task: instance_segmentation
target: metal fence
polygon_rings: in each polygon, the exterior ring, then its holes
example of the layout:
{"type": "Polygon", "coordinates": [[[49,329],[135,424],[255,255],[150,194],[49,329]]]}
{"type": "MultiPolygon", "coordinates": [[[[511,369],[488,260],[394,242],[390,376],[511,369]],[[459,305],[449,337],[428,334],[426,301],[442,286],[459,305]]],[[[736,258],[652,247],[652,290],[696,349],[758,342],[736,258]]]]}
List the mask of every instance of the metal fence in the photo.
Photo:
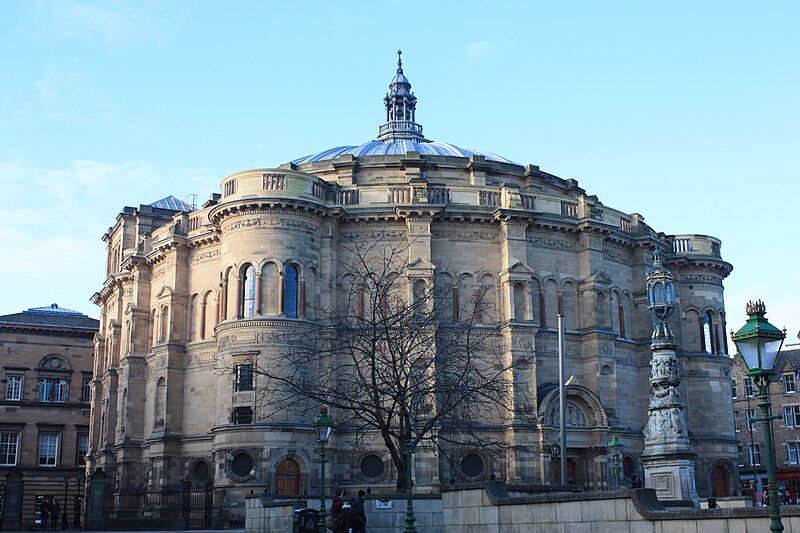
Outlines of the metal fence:
{"type": "Polygon", "coordinates": [[[182,520],[184,528],[210,528],[214,519],[223,519],[224,489],[215,489],[211,483],[201,487],[183,484],[176,486],[166,486],[157,488],[141,487],[112,490],[105,492],[105,506],[107,519],[119,522],[123,521],[156,519],[167,520],[182,520]]]}

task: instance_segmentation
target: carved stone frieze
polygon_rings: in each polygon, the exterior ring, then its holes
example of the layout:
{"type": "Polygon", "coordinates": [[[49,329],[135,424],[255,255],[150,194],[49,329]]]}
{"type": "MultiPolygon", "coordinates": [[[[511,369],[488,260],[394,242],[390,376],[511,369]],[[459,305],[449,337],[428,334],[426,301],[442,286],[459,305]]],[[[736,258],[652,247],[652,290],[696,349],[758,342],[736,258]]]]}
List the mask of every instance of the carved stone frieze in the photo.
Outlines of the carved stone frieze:
{"type": "Polygon", "coordinates": [[[223,233],[226,233],[238,230],[256,227],[275,228],[292,229],[299,230],[306,233],[316,233],[318,229],[314,225],[298,220],[292,218],[272,216],[263,216],[259,217],[235,218],[229,223],[222,226],[223,233]]]}

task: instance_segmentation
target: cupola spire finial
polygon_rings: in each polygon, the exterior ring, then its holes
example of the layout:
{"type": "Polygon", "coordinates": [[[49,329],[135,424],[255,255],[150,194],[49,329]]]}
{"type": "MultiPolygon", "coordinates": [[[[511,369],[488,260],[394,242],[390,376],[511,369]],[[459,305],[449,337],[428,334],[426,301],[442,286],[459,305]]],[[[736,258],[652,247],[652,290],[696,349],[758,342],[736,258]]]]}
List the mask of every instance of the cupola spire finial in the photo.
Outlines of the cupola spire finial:
{"type": "Polygon", "coordinates": [[[384,102],[386,113],[386,122],[379,127],[378,141],[412,140],[426,142],[422,134],[422,126],[416,122],[416,98],[411,90],[411,84],[403,73],[402,56],[402,50],[397,49],[397,67],[396,74],[389,84],[390,92],[385,95],[384,102]]]}

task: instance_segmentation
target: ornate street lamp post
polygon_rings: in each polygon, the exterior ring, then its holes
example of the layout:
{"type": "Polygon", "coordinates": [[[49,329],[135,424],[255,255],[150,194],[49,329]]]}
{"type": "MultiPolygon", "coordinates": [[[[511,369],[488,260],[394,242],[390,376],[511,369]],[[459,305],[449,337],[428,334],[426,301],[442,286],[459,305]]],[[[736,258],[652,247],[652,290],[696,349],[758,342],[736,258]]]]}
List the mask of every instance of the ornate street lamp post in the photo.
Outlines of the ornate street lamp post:
{"type": "Polygon", "coordinates": [[[619,489],[620,487],[620,456],[623,445],[623,443],[615,433],[608,446],[611,451],[613,460],[614,484],[615,482],[614,488],[619,489]]]}
{"type": "Polygon", "coordinates": [[[414,449],[414,444],[411,436],[409,436],[406,441],[405,447],[406,463],[406,497],[407,501],[406,522],[404,533],[416,533],[414,512],[413,509],[413,481],[412,477],[413,473],[413,465],[412,465],[414,449]]]}
{"type": "Polygon", "coordinates": [[[322,533],[327,533],[326,520],[325,491],[325,464],[326,462],[325,449],[329,441],[330,435],[335,424],[333,420],[328,414],[326,407],[322,407],[319,414],[314,423],[317,439],[320,449],[320,510],[318,520],[318,531],[322,533]]]}
{"type": "Polygon", "coordinates": [[[673,276],[667,266],[667,259],[661,251],[656,249],[653,255],[652,267],[646,278],[647,290],[647,306],[655,321],[651,342],[652,353],[650,383],[653,393],[648,408],[648,421],[644,431],[645,440],[642,461],[644,466],[646,487],[655,489],[658,500],[691,501],[694,507],[700,507],[695,485],[694,456],[683,412],[683,406],[678,392],[681,381],[676,351],[678,347],[668,323],[675,309],[675,293],[673,276]]]}
{"type": "Polygon", "coordinates": [[[781,519],[776,480],[772,428],[771,421],[782,417],[771,415],[771,400],[769,394],[769,382],[774,373],[774,367],[786,334],[765,320],[766,307],[761,300],[746,304],[746,311],[749,317],[745,325],[731,336],[747,367],[749,375],[758,388],[758,405],[761,409],[762,417],[754,419],[763,423],[766,454],[766,466],[768,478],[767,489],[769,500],[771,523],[770,528],[771,532],[782,532],[784,528],[781,519]]]}
{"type": "Polygon", "coordinates": [[[62,530],[66,530],[67,526],[67,522],[68,506],[67,502],[68,494],[68,489],[70,481],[70,477],[68,473],[64,477],[64,494],[62,514],[62,530]]]}

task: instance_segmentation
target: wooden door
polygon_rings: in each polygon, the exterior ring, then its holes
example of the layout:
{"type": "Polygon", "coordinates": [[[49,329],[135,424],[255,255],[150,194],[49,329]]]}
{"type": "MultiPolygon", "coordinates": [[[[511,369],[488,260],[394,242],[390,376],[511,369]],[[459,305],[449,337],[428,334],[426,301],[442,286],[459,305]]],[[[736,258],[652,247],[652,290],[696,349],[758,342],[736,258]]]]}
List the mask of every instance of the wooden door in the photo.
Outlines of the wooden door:
{"type": "Polygon", "coordinates": [[[717,466],[712,469],[711,475],[712,495],[715,497],[725,497],[729,496],[728,487],[728,479],[727,472],[723,466],[717,466]]]}
{"type": "Polygon", "coordinates": [[[294,461],[290,459],[285,459],[278,464],[276,468],[276,495],[281,496],[297,496],[300,492],[300,469],[298,464],[294,461]]]}

